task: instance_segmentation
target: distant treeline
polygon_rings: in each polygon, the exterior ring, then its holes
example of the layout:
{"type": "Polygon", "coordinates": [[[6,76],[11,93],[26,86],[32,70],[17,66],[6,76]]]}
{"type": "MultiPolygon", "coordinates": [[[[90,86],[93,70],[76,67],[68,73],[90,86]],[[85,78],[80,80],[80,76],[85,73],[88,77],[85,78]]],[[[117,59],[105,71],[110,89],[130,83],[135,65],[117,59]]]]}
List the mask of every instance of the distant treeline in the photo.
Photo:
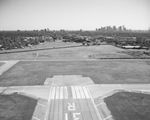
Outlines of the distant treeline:
{"type": "Polygon", "coordinates": [[[108,37],[106,36],[113,37],[137,37],[139,42],[141,38],[142,42],[144,39],[142,38],[150,38],[150,33],[146,32],[133,32],[135,31],[120,32],[116,31],[114,32],[90,31],[85,31],[81,30],[77,31],[67,31],[63,30],[57,31],[42,30],[38,31],[39,30],[27,31],[22,31],[18,30],[16,31],[0,31],[0,48],[1,50],[6,49],[14,49],[28,47],[32,45],[36,45],[42,42],[49,41],[55,41],[56,39],[73,38],[73,39],[79,37],[80,39],[81,40],[76,40],[82,42],[82,40],[86,41],[84,40],[86,39],[81,39],[83,36],[84,38],[89,37],[94,38],[98,38],[99,36],[103,36],[108,37]]]}

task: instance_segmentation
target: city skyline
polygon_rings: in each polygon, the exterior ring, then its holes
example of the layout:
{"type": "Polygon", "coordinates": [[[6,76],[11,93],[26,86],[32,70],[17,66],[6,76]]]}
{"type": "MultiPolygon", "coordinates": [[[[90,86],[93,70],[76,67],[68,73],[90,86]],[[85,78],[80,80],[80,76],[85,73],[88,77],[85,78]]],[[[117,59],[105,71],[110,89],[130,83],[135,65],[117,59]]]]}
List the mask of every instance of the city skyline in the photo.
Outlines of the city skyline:
{"type": "Polygon", "coordinates": [[[97,28],[108,26],[114,26],[118,27],[124,25],[127,29],[138,30],[147,30],[150,26],[150,1],[148,0],[92,0],[87,0],[89,1],[83,0],[37,0],[0,0],[0,14],[1,18],[0,23],[0,30],[38,30],[46,28],[48,28],[51,30],[58,30],[62,29],[69,30],[77,30],[81,29],[86,30],[94,30],[97,28]]]}

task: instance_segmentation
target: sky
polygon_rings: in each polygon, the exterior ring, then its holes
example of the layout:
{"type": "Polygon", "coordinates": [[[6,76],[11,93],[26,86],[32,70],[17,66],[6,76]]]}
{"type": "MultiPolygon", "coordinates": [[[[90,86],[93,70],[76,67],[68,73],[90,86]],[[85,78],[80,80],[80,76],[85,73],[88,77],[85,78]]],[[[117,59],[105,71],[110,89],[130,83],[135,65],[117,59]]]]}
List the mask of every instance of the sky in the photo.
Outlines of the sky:
{"type": "Polygon", "coordinates": [[[120,26],[125,25],[126,28],[136,30],[148,30],[148,27],[150,27],[150,0],[0,0],[0,30],[38,30],[46,28],[48,28],[51,30],[58,30],[62,29],[69,30],[77,30],[81,29],[86,30],[96,30],[94,29],[99,28],[102,26],[116,26],[116,27],[120,26]]]}

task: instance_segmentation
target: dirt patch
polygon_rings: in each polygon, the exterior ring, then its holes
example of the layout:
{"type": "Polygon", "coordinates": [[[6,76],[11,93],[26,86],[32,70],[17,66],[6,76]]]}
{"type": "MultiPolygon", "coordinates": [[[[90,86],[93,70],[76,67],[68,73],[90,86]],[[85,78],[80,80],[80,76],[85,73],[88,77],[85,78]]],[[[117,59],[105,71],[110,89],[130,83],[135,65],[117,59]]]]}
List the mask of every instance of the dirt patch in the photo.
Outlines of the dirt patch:
{"type": "Polygon", "coordinates": [[[113,58],[116,59],[114,58],[119,59],[125,59],[123,58],[127,59],[125,58],[130,58],[132,57],[126,54],[118,53],[102,53],[100,54],[94,54],[88,55],[88,58],[93,59],[98,59],[109,58],[107,59],[112,58],[113,58]]]}
{"type": "Polygon", "coordinates": [[[2,95],[1,93],[0,98],[0,120],[31,120],[35,107],[37,103],[37,100],[32,99],[18,94],[16,93],[9,95],[2,95]]]}
{"type": "Polygon", "coordinates": [[[140,93],[121,92],[117,93],[115,93],[115,94],[104,99],[105,103],[106,101],[107,106],[111,112],[113,116],[115,119],[116,120],[150,120],[150,95],[148,95],[140,93]]]}

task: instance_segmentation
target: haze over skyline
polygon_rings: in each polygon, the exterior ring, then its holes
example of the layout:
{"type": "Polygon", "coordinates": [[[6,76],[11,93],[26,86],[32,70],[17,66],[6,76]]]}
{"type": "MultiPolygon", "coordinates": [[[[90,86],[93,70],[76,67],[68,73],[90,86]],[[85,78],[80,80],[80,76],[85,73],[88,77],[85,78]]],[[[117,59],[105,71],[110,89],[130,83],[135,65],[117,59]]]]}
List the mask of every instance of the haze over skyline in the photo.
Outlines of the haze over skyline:
{"type": "Polygon", "coordinates": [[[148,30],[148,27],[150,27],[150,0],[0,0],[0,30],[34,30],[48,28],[51,30],[58,30],[62,29],[69,30],[77,30],[81,29],[86,30],[96,30],[94,29],[99,28],[102,26],[116,26],[116,27],[124,25],[127,29],[140,30],[148,30]]]}

